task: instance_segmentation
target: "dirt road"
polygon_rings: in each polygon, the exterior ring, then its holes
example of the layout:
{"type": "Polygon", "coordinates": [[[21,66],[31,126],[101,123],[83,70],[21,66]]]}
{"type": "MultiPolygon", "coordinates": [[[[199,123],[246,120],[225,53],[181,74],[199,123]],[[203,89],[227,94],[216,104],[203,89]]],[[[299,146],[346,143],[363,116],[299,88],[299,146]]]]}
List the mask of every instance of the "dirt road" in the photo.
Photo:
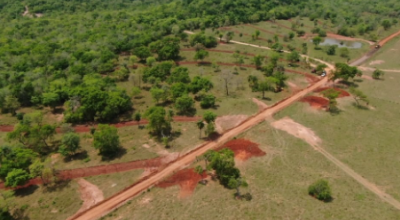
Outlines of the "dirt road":
{"type": "Polygon", "coordinates": [[[149,188],[181,168],[181,167],[189,164],[196,159],[196,157],[200,156],[209,150],[219,147],[226,142],[263,121],[268,117],[281,110],[316,89],[324,85],[328,80],[327,76],[318,82],[303,90],[267,109],[252,117],[245,121],[240,125],[226,132],[216,140],[211,142],[206,143],[195,150],[183,156],[175,162],[174,162],[159,172],[151,176],[147,179],[134,185],[126,190],[117,194],[114,196],[98,204],[75,218],[77,220],[91,220],[100,218],[117,207],[123,204],[130,199],[144,190],[149,188]]]}
{"type": "Polygon", "coordinates": [[[345,164],[340,161],[337,159],[323,148],[315,144],[314,148],[322,154],[329,160],[354,179],[369,190],[374,193],[380,198],[390,204],[397,209],[400,210],[400,202],[395,199],[381,190],[372,183],[367,180],[353,170],[345,164]]]}
{"type": "MultiPolygon", "coordinates": [[[[191,152],[187,153],[158,172],[151,175],[148,178],[138,182],[123,191],[118,193],[106,200],[97,204],[97,205],[75,217],[74,220],[92,220],[100,218],[116,208],[120,206],[141,192],[153,186],[182,167],[189,164],[207,151],[219,147],[226,142],[263,121],[277,112],[285,108],[304,96],[318,88],[325,85],[328,81],[328,76],[319,81],[303,90],[302,90],[288,98],[283,100],[251,117],[238,126],[232,129],[227,131],[216,140],[211,142],[207,142],[197,148],[191,152]]],[[[377,187],[370,183],[334,157],[323,149],[321,148],[316,150],[318,150],[330,160],[355,179],[370,190],[376,194],[381,198],[400,210],[400,203],[393,198],[379,190],[377,187]]],[[[233,43],[255,47],[269,50],[271,48],[235,41],[230,41],[233,43]]],[[[316,60],[327,65],[327,70],[332,70],[334,69],[333,65],[324,61],[315,59],[316,60]]],[[[185,33],[193,34],[193,32],[187,32],[185,33]]],[[[303,57],[310,58],[307,56],[303,55],[303,57]]]]}

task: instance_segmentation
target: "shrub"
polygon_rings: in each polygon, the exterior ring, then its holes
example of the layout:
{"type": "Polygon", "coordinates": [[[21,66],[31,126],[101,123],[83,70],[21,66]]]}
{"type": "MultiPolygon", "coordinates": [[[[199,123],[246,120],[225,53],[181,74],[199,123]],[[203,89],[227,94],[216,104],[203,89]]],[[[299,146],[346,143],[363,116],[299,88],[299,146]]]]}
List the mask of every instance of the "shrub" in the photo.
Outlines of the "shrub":
{"type": "Polygon", "coordinates": [[[320,179],[322,180],[319,180],[309,186],[308,191],[309,195],[310,195],[322,201],[328,202],[332,199],[330,186],[326,180],[320,179]]]}
{"type": "Polygon", "coordinates": [[[215,106],[215,100],[216,100],[215,96],[211,95],[212,94],[208,94],[203,96],[200,104],[202,108],[210,108],[215,106]]]}

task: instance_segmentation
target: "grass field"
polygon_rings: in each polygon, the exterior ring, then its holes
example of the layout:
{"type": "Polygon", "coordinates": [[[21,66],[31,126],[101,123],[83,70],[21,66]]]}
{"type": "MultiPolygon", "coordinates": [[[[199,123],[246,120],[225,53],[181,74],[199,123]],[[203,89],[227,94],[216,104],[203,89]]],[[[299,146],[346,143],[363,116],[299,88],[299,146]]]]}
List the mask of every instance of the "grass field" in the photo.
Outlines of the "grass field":
{"type": "Polygon", "coordinates": [[[370,59],[368,61],[365,65],[370,67],[384,69],[393,69],[400,70],[400,65],[398,57],[400,54],[400,37],[397,37],[388,43],[384,46],[370,59]]]}
{"type": "Polygon", "coordinates": [[[267,156],[253,159],[238,165],[249,184],[248,188],[242,189],[242,193],[249,192],[253,195],[253,200],[249,202],[234,200],[233,195],[234,191],[225,189],[216,182],[211,182],[206,186],[199,185],[192,197],[185,199],[177,199],[179,188],[175,187],[164,189],[154,188],[149,192],[144,193],[128,204],[109,214],[105,219],[218,219],[349,219],[396,219],[400,217],[399,213],[353,180],[305,143],[285,133],[274,129],[268,123],[264,122],[240,136],[260,144],[261,149],[267,152],[267,156]],[[307,195],[307,186],[319,178],[326,178],[332,186],[334,200],[330,203],[323,203],[307,195]]]}

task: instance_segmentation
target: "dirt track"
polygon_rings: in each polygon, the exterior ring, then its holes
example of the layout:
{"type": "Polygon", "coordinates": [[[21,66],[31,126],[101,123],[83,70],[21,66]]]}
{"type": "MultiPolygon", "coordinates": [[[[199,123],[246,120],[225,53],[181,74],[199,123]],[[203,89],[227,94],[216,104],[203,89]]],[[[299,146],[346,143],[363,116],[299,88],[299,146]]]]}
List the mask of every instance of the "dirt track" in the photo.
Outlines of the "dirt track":
{"type": "MultiPolygon", "coordinates": [[[[132,126],[144,125],[148,124],[148,120],[141,120],[139,123],[135,121],[130,121],[111,124],[109,124],[117,128],[132,126]]],[[[178,116],[174,116],[173,118],[174,122],[196,122],[202,118],[200,117],[194,117],[178,116]]],[[[91,127],[97,127],[97,125],[77,125],[73,127],[75,131],[75,132],[79,133],[90,132],[91,127]]],[[[0,132],[10,132],[14,130],[14,126],[10,125],[0,125],[0,132]]],[[[58,128],[56,129],[57,133],[61,133],[61,130],[62,129],[58,128]]]]}
{"type": "MultiPolygon", "coordinates": [[[[268,117],[292,104],[292,103],[305,96],[309,93],[320,87],[325,85],[328,81],[328,76],[319,81],[303,90],[302,90],[288,98],[281,101],[252,117],[251,117],[238,126],[226,132],[214,141],[203,144],[170,164],[163,169],[134,184],[130,187],[91,208],[75,218],[73,219],[86,220],[97,219],[105,215],[116,208],[120,206],[141,192],[153,186],[182,167],[189,164],[208,150],[218,148],[231,139],[263,121],[268,117]]],[[[378,195],[381,198],[400,210],[400,203],[388,195],[379,190],[377,187],[370,183],[323,149],[320,147],[319,151],[330,160],[347,173],[367,188],[378,195]]],[[[234,41],[230,42],[265,49],[270,49],[270,48],[234,41]]],[[[329,70],[334,70],[334,66],[321,60],[315,59],[318,61],[327,65],[329,70]]],[[[188,32],[187,33],[192,34],[192,32],[188,32]]]]}
{"type": "Polygon", "coordinates": [[[125,190],[102,202],[75,218],[81,220],[86,220],[97,219],[123,204],[130,199],[141,192],[153,186],[182,167],[189,164],[207,151],[221,146],[234,137],[240,134],[265,120],[265,118],[269,117],[316,89],[326,84],[329,78],[325,77],[318,82],[299,92],[290,97],[279,102],[245,121],[240,125],[224,133],[216,140],[211,142],[207,142],[193,151],[183,156],[159,172],[152,175],[146,179],[133,185],[125,190]]]}

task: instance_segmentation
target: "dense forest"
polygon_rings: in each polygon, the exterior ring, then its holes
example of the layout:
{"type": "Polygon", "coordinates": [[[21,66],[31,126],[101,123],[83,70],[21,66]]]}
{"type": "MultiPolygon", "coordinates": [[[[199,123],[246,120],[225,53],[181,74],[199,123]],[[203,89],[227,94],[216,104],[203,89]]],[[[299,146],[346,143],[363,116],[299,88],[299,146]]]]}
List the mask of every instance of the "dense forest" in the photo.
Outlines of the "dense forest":
{"type": "Polygon", "coordinates": [[[394,0],[382,2],[377,0],[361,1],[304,1],[296,0],[274,1],[212,0],[194,1],[190,0],[152,1],[144,0],[140,1],[124,0],[111,1],[99,0],[82,1],[78,0],[48,0],[8,1],[2,0],[0,4],[2,18],[0,36],[0,101],[3,112],[13,112],[20,106],[33,106],[37,105],[54,106],[65,104],[69,113],[66,118],[67,122],[102,121],[110,121],[131,108],[128,95],[123,91],[116,88],[115,81],[126,79],[131,70],[125,62],[124,71],[118,71],[119,77],[100,77],[100,74],[107,75],[115,70],[121,63],[118,55],[123,52],[143,51],[137,53],[143,62],[147,57],[153,56],[160,60],[172,60],[179,57],[179,48],[168,48],[163,38],[172,35],[179,38],[185,38],[181,31],[212,27],[218,27],[242,23],[278,19],[287,19],[299,16],[323,20],[328,19],[338,26],[340,34],[349,36],[372,33],[380,28],[383,20],[392,19],[388,22],[396,22],[400,12],[400,3],[394,0]],[[109,107],[111,103],[119,103],[111,112],[109,107]],[[167,54],[173,50],[175,54],[167,54]],[[93,101],[101,104],[93,105],[93,101]]]}

